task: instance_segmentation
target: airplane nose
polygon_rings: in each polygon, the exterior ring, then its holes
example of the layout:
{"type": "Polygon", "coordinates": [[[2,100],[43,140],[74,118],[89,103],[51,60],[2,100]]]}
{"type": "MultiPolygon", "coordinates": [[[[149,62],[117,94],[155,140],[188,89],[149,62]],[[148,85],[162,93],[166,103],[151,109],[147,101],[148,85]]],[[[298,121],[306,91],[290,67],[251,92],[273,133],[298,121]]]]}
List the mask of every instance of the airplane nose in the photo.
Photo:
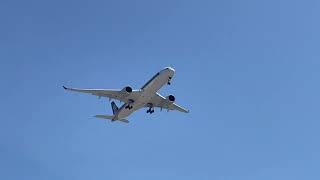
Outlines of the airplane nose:
{"type": "Polygon", "coordinates": [[[167,67],[164,69],[172,72],[175,72],[175,70],[171,67],[167,67]]]}

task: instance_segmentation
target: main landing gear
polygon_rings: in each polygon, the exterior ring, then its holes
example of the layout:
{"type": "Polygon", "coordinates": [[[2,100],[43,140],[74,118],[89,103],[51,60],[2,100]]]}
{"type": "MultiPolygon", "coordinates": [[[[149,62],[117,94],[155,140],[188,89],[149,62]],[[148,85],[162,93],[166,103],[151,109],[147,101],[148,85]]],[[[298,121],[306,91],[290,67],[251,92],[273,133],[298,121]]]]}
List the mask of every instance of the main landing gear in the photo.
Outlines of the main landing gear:
{"type": "Polygon", "coordinates": [[[149,108],[146,112],[146,113],[150,113],[150,114],[154,113],[154,109],[153,104],[149,103],[151,104],[148,104],[149,108]]]}
{"type": "Polygon", "coordinates": [[[133,108],[132,103],[133,105],[133,101],[134,102],[131,98],[127,104],[127,106],[125,106],[125,109],[129,109],[129,110],[133,108]]]}
{"type": "Polygon", "coordinates": [[[154,109],[153,108],[149,108],[146,112],[151,114],[154,113],[154,109]]]}

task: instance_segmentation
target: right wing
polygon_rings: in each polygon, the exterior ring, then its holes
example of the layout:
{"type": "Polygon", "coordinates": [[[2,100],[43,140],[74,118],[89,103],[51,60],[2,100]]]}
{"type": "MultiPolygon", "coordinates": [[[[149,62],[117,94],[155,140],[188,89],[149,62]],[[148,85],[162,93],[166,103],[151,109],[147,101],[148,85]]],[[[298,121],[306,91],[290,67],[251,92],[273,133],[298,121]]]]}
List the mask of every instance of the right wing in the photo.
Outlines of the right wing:
{"type": "Polygon", "coordinates": [[[107,97],[111,99],[115,99],[127,103],[129,102],[129,99],[131,99],[135,101],[141,95],[141,91],[137,90],[133,90],[130,94],[126,94],[122,93],[122,91],[118,89],[85,89],[73,88],[69,88],[64,86],[62,87],[66,90],[78,92],[91,94],[100,97],[107,97]]]}
{"type": "Polygon", "coordinates": [[[155,107],[163,108],[169,110],[175,110],[186,113],[190,113],[188,112],[190,111],[185,108],[179,105],[174,102],[173,103],[166,99],[165,97],[158,93],[156,93],[156,95],[152,98],[151,102],[154,106],[155,107]]]}

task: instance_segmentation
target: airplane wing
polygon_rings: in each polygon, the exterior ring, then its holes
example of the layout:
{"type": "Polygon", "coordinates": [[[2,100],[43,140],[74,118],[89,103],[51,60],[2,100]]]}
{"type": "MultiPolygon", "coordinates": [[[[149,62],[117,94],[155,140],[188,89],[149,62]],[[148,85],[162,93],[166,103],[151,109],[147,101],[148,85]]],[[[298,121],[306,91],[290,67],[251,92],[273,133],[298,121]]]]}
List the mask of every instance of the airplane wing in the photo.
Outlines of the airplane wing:
{"type": "Polygon", "coordinates": [[[173,103],[166,99],[165,97],[158,93],[156,93],[156,94],[151,100],[151,102],[155,108],[156,107],[163,108],[169,110],[176,110],[182,112],[187,113],[190,111],[185,108],[179,105],[174,102],[173,103]]]}
{"type": "Polygon", "coordinates": [[[131,99],[135,101],[141,95],[141,91],[137,90],[132,90],[132,92],[128,94],[125,93],[124,94],[122,90],[118,89],[85,89],[73,88],[69,88],[64,86],[62,87],[66,90],[78,92],[91,94],[100,97],[107,97],[111,99],[115,99],[127,103],[129,102],[129,99],[131,99]]]}

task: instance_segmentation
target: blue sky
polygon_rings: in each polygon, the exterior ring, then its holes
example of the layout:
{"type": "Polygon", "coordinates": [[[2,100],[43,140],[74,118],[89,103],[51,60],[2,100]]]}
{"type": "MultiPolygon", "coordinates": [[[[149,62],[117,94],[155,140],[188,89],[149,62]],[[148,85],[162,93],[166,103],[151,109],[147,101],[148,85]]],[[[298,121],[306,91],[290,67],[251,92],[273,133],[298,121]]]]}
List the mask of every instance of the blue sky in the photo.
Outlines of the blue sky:
{"type": "Polygon", "coordinates": [[[1,111],[0,128],[0,178],[8,180],[36,179],[102,179],[159,179],[248,180],[319,179],[320,153],[319,137],[320,65],[319,56],[320,29],[319,20],[320,1],[293,1],[285,0],[255,1],[251,0],[237,1],[233,0],[217,1],[105,1],[101,0],[13,1],[0,1],[0,76],[1,80],[0,107],[1,111]],[[97,114],[111,114],[110,103],[105,99],[99,99],[91,95],[63,92],[62,85],[86,88],[121,88],[128,85],[138,89],[155,73],[166,66],[172,66],[177,70],[172,85],[160,90],[164,95],[175,94],[178,103],[189,108],[191,112],[187,114],[162,111],[150,115],[141,110],[130,116],[130,124],[114,123],[91,117],[97,114]]]}

